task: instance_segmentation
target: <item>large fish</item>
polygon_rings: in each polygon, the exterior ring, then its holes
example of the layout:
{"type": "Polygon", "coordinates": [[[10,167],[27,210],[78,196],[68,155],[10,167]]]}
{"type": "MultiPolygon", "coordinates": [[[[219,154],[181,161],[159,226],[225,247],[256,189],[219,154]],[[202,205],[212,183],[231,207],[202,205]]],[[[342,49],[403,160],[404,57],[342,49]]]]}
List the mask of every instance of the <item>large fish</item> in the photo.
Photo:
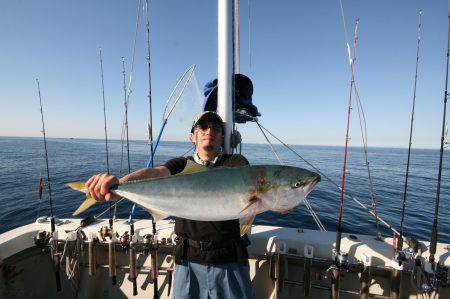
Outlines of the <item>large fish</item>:
{"type": "MultiPolygon", "coordinates": [[[[244,219],[245,230],[257,214],[270,210],[278,212],[285,212],[289,211],[302,202],[307,195],[311,192],[320,180],[320,175],[304,169],[288,166],[265,165],[255,166],[208,168],[189,161],[183,173],[163,178],[130,181],[113,187],[112,192],[133,202],[149,210],[156,219],[160,219],[171,216],[203,221],[219,221],[235,219],[244,219]]],[[[79,214],[95,203],[94,199],[88,198],[73,215],[79,214]]],[[[83,183],[69,183],[68,186],[79,191],[85,191],[83,183]]]]}

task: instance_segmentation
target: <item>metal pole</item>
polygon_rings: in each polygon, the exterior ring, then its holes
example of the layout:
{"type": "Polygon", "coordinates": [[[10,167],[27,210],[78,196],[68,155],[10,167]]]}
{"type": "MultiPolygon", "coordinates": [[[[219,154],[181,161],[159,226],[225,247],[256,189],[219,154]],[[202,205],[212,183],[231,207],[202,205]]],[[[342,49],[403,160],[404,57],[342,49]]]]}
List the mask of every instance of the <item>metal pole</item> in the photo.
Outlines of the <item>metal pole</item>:
{"type": "Polygon", "coordinates": [[[228,154],[232,152],[231,145],[231,135],[233,127],[232,99],[233,71],[233,42],[232,35],[233,2],[228,0],[218,0],[218,109],[218,113],[222,118],[225,124],[224,145],[223,151],[228,154]]]}

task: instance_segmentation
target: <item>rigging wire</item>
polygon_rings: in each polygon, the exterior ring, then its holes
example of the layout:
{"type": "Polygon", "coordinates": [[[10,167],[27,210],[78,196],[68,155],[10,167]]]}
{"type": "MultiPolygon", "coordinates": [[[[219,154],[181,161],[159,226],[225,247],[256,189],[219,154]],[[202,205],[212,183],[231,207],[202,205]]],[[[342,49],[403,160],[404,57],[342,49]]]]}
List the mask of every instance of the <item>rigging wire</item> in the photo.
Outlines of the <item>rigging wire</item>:
{"type": "MultiPolygon", "coordinates": [[[[338,191],[341,191],[341,187],[329,177],[302,156],[290,146],[276,136],[261,124],[258,124],[271,136],[279,142],[304,162],[318,173],[324,178],[336,187],[338,191]]],[[[365,205],[359,198],[355,196],[349,191],[345,191],[345,193],[348,197],[354,201],[363,209],[364,209],[379,220],[382,224],[395,233],[398,234],[400,233],[396,229],[383,219],[377,214],[370,210],[370,208],[365,205]]],[[[257,118],[254,118],[254,121],[257,122],[257,118]]]]}
{"type": "Polygon", "coordinates": [[[408,180],[409,174],[410,160],[412,140],[414,119],[415,104],[416,98],[416,91],[418,74],[419,56],[420,52],[421,28],[421,20],[422,12],[421,10],[418,12],[419,20],[417,35],[417,41],[416,60],[415,71],[414,84],[412,104],[412,108],[410,126],[410,131],[408,149],[407,162],[405,178],[404,191],[403,197],[401,218],[400,225],[400,233],[397,246],[397,251],[401,251],[403,247],[403,228],[407,197],[408,180]]]}
{"type": "Polygon", "coordinates": [[[320,231],[326,231],[326,230],[315,211],[313,209],[308,199],[306,197],[304,200],[305,205],[310,213],[313,219],[318,227],[320,231]]]}
{"type": "MultiPolygon", "coordinates": [[[[320,219],[316,213],[313,209],[307,198],[305,198],[304,201],[307,208],[316,224],[321,231],[326,231],[326,230],[320,219]]],[[[258,121],[255,121],[262,133],[268,143],[269,146],[272,151],[277,159],[280,165],[284,165],[284,164],[277,153],[268,137],[267,136],[262,127],[258,121]]]]}
{"type": "Polygon", "coordinates": [[[437,242],[437,233],[439,209],[441,183],[443,160],[444,147],[446,120],[446,108],[448,96],[448,73],[449,65],[450,43],[450,0],[448,6],[448,35],[447,46],[446,69],[445,88],[444,95],[443,118],[442,127],[442,131],[440,149],[439,169],[438,174],[437,187],[433,225],[430,242],[430,253],[429,260],[434,268],[435,257],[437,242]]]}

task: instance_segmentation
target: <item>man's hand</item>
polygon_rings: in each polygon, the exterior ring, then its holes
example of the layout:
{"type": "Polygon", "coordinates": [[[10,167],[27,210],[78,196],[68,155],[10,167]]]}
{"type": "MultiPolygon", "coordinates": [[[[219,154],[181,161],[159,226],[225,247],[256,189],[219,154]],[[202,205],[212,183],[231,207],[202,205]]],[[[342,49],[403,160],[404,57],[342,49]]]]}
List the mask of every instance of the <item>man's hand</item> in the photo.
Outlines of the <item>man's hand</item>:
{"type": "Polygon", "coordinates": [[[87,191],[88,195],[89,195],[99,202],[114,200],[121,198],[119,196],[115,195],[110,192],[110,188],[115,185],[119,184],[119,181],[117,177],[103,173],[103,174],[94,175],[86,182],[85,187],[87,191]]]}

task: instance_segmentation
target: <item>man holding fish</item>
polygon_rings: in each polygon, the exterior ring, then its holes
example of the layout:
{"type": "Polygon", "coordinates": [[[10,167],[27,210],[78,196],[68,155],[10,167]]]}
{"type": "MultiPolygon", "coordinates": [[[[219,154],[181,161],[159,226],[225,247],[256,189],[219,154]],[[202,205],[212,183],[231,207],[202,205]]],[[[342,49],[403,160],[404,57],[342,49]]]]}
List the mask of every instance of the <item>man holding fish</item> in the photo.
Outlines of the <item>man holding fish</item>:
{"type": "MultiPolygon", "coordinates": [[[[199,221],[180,218],[176,218],[175,227],[175,233],[179,237],[175,255],[176,267],[173,294],[174,298],[183,298],[187,297],[200,298],[253,298],[252,286],[249,273],[248,258],[246,247],[249,243],[246,234],[241,239],[239,219],[220,221],[199,221]]],[[[207,167],[216,167],[220,166],[233,167],[248,165],[248,161],[244,156],[236,154],[231,155],[223,154],[221,150],[223,141],[223,121],[217,113],[208,111],[203,113],[196,118],[191,129],[190,139],[195,145],[195,154],[191,157],[182,157],[171,159],[162,165],[151,168],[144,168],[129,174],[120,179],[114,176],[106,174],[100,174],[93,176],[87,181],[85,186],[90,195],[98,201],[115,200],[118,196],[110,192],[111,187],[125,182],[153,178],[167,177],[181,172],[185,169],[188,160],[207,167]]]]}
{"type": "MultiPolygon", "coordinates": [[[[253,293],[249,270],[247,247],[250,243],[245,233],[250,227],[256,215],[269,210],[285,213],[296,207],[314,188],[320,180],[320,175],[297,167],[274,165],[262,165],[250,166],[246,158],[238,154],[223,154],[222,149],[224,134],[224,124],[218,113],[206,111],[195,119],[191,128],[190,139],[195,145],[195,152],[193,156],[175,158],[153,168],[143,168],[120,178],[106,174],[93,175],[86,183],[68,183],[71,188],[88,193],[87,198],[74,214],[80,213],[95,203],[117,199],[123,197],[149,210],[156,220],[175,215],[175,232],[178,238],[175,253],[176,266],[173,293],[173,298],[253,298],[253,293]]],[[[237,92],[251,97],[252,88],[250,78],[236,80],[244,87],[236,87],[237,92]]],[[[205,93],[207,99],[217,98],[214,92],[205,93]]],[[[213,81],[210,87],[213,92],[217,83],[213,81]]],[[[214,108],[205,106],[205,110],[216,110],[214,108]]]]}

